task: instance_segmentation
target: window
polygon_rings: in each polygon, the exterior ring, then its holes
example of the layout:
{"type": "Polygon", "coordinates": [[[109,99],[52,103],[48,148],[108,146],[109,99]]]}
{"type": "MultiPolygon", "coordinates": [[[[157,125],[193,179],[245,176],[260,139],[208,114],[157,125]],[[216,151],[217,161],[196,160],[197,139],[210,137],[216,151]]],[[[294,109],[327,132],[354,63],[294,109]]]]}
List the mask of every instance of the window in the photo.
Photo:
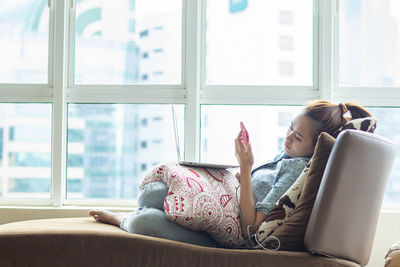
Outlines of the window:
{"type": "Polygon", "coordinates": [[[280,11],[279,14],[279,23],[283,25],[293,25],[294,23],[294,13],[290,11],[280,11]]]}
{"type": "Polygon", "coordinates": [[[375,133],[388,138],[395,142],[397,150],[397,154],[387,187],[384,200],[384,205],[387,207],[394,208],[399,206],[400,200],[400,193],[399,195],[400,187],[400,129],[400,108],[368,108],[371,112],[378,120],[378,124],[375,133]]]}
{"type": "Polygon", "coordinates": [[[278,140],[278,150],[280,151],[284,150],[284,146],[285,140],[283,137],[279,137],[278,140]]]}
{"type": "Polygon", "coordinates": [[[143,30],[145,31],[141,31],[139,34],[141,38],[145,37],[149,35],[149,30],[143,30]]]}
{"type": "Polygon", "coordinates": [[[160,84],[181,84],[181,24],[182,2],[177,0],[165,2],[161,0],[151,1],[115,1],[111,6],[107,0],[84,0],[76,2],[75,27],[75,84],[136,84],[144,82],[152,82],[160,84]],[[173,70],[169,76],[165,76],[160,80],[151,81],[143,74],[159,67],[161,65],[173,70]],[[147,49],[163,45],[155,51],[164,50],[168,52],[146,64],[142,63],[139,58],[147,49]],[[150,29],[159,25],[163,25],[163,35],[153,35],[150,29]],[[136,72],[143,78],[138,80],[136,72]]]}
{"type": "Polygon", "coordinates": [[[22,167],[51,167],[51,155],[50,153],[42,152],[10,152],[9,155],[9,166],[22,167]]]}
{"type": "Polygon", "coordinates": [[[136,8],[136,0],[130,0],[129,3],[129,10],[130,10],[134,11],[136,8]]]}
{"type": "Polygon", "coordinates": [[[136,26],[136,21],[133,19],[129,19],[129,32],[135,32],[136,26]]]}
{"type": "Polygon", "coordinates": [[[253,1],[247,7],[247,1],[235,1],[207,1],[206,54],[206,83],[210,85],[269,85],[292,86],[311,86],[313,82],[313,1],[284,1],[253,1]],[[285,66],[278,66],[283,71],[277,71],[276,62],[283,59],[285,66]],[[233,7],[240,8],[240,15],[236,12],[228,12],[233,7]],[[280,11],[289,5],[292,11],[280,11]],[[282,34],[285,36],[290,33],[290,37],[281,38],[282,34]],[[281,26],[290,24],[290,29],[281,26]],[[292,49],[291,54],[287,53],[286,49],[292,49]],[[293,42],[296,42],[296,49],[293,48],[293,42]],[[294,62],[290,64],[285,62],[294,62]]]}
{"type": "Polygon", "coordinates": [[[75,143],[73,142],[80,143],[78,142],[83,142],[84,138],[83,131],[82,129],[76,129],[70,128],[68,131],[68,142],[75,143]]]}
{"type": "Polygon", "coordinates": [[[294,67],[292,62],[284,61],[279,61],[279,74],[282,76],[293,76],[294,74],[294,67]]]}
{"type": "MultiPolygon", "coordinates": [[[[68,125],[82,125],[78,135],[84,138],[77,138],[76,130],[68,129],[67,182],[67,199],[93,198],[132,199],[137,197],[140,179],[152,167],[154,162],[169,161],[176,158],[176,152],[174,138],[171,105],[129,104],[69,104],[68,110],[74,111],[74,116],[68,116],[68,125]],[[145,140],[150,137],[157,140],[157,151],[152,151],[152,146],[145,140]],[[160,118],[156,124],[149,123],[148,119],[149,115],[155,118],[160,118]],[[134,167],[140,163],[140,170],[134,167]]],[[[183,105],[175,105],[179,121],[183,123],[183,105]]]]}
{"type": "Polygon", "coordinates": [[[26,192],[30,192],[31,196],[36,196],[47,195],[50,189],[50,180],[47,178],[42,178],[44,179],[38,178],[34,179],[30,178],[10,178],[8,184],[9,182],[10,187],[9,188],[9,194],[11,194],[15,196],[16,197],[21,196],[19,197],[26,196],[26,192]]]}
{"type": "MultiPolygon", "coordinates": [[[[288,125],[301,106],[313,99],[327,98],[335,102],[355,101],[369,107],[379,121],[377,133],[398,142],[397,129],[400,104],[399,55],[399,5],[397,1],[353,0],[339,0],[338,10],[331,1],[309,0],[230,0],[222,1],[170,0],[132,0],[120,1],[90,0],[68,1],[0,0],[0,204],[43,205],[60,207],[64,205],[131,205],[139,192],[138,185],[142,177],[157,163],[177,159],[171,108],[173,103],[177,116],[181,159],[236,163],[232,141],[238,132],[240,120],[244,122],[250,133],[257,164],[270,159],[282,148],[288,125]]],[[[396,161],[385,197],[385,206],[395,208],[400,207],[400,162],[396,161]]]]}
{"type": "Polygon", "coordinates": [[[384,3],[380,2],[355,0],[347,1],[340,0],[339,45],[339,86],[355,87],[400,87],[400,48],[399,44],[400,40],[400,6],[398,1],[391,0],[384,3]]]}
{"type": "Polygon", "coordinates": [[[204,144],[201,154],[201,160],[208,162],[218,161],[222,163],[233,164],[237,163],[234,153],[234,145],[233,141],[236,137],[240,129],[239,124],[241,120],[244,123],[249,133],[250,138],[255,161],[255,164],[262,163],[274,157],[279,151],[279,139],[284,138],[291,121],[296,114],[300,111],[300,107],[276,106],[257,106],[235,105],[228,106],[220,105],[202,105],[202,118],[207,117],[207,125],[202,125],[201,132],[201,140],[204,144]],[[288,114],[292,115],[288,124],[282,125],[279,123],[283,116],[288,116],[288,114]]]}
{"type": "Polygon", "coordinates": [[[278,125],[284,127],[289,127],[296,114],[292,111],[282,111],[278,113],[278,125]]]}
{"type": "MultiPolygon", "coordinates": [[[[351,98],[355,101],[361,100],[371,105],[369,109],[378,120],[376,133],[392,140],[397,144],[397,154],[400,154],[398,129],[399,123],[399,101],[397,93],[400,82],[400,48],[398,44],[400,40],[400,11],[399,2],[390,0],[383,2],[353,0],[349,1],[339,0],[339,15],[337,41],[338,56],[336,60],[337,86],[335,97],[340,100],[347,101],[351,98]]],[[[385,195],[383,206],[389,208],[398,208],[400,201],[399,197],[400,187],[400,163],[397,155],[391,174],[385,195]]]]}
{"type": "Polygon", "coordinates": [[[143,171],[147,169],[147,165],[145,164],[141,164],[141,170],[143,171]]]}
{"type": "Polygon", "coordinates": [[[147,141],[141,141],[141,148],[147,148],[147,141]]]}
{"type": "Polygon", "coordinates": [[[293,50],[294,48],[294,41],[293,37],[289,36],[280,36],[279,39],[279,48],[283,50],[293,50]]]}
{"type": "Polygon", "coordinates": [[[3,155],[3,128],[0,128],[0,164],[2,163],[3,155]]]}
{"type": "Polygon", "coordinates": [[[69,153],[67,159],[67,166],[72,168],[73,167],[84,167],[84,161],[83,154],[75,154],[69,153]]]}
{"type": "Polygon", "coordinates": [[[50,189],[49,187],[51,179],[50,175],[51,171],[51,104],[0,104],[0,112],[1,144],[1,158],[2,164],[0,168],[1,175],[0,184],[2,184],[2,197],[11,198],[21,197],[30,198],[50,198],[50,189]]]}
{"type": "Polygon", "coordinates": [[[34,0],[12,1],[0,0],[0,83],[31,83],[48,84],[48,59],[49,51],[48,47],[49,39],[49,12],[46,6],[47,2],[34,0]]]}
{"type": "Polygon", "coordinates": [[[232,13],[238,12],[242,11],[246,9],[248,4],[248,0],[229,0],[229,12],[232,13]]]}

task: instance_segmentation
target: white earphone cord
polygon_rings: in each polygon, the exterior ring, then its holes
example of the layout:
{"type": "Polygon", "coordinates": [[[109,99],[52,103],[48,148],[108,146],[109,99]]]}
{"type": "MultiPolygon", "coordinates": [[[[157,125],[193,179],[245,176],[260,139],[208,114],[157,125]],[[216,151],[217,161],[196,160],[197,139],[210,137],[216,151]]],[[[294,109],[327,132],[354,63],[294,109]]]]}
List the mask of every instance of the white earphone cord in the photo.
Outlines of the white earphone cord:
{"type": "MultiPolygon", "coordinates": [[[[257,237],[257,236],[256,232],[254,235],[250,235],[250,229],[251,225],[247,225],[247,229],[248,239],[246,240],[246,244],[248,248],[255,248],[256,244],[253,243],[252,239],[253,237],[258,246],[265,250],[270,251],[275,251],[279,250],[281,243],[280,245],[280,241],[277,237],[273,236],[269,236],[266,238],[260,243],[257,237]],[[277,247],[273,248],[263,247],[264,243],[269,241],[272,240],[276,240],[278,244],[277,243],[277,247]],[[249,244],[250,242],[250,246],[249,244]]],[[[238,189],[240,188],[240,184],[236,189],[236,199],[239,204],[239,212],[241,219],[242,217],[242,215],[240,207],[240,202],[238,198],[238,189]]]]}

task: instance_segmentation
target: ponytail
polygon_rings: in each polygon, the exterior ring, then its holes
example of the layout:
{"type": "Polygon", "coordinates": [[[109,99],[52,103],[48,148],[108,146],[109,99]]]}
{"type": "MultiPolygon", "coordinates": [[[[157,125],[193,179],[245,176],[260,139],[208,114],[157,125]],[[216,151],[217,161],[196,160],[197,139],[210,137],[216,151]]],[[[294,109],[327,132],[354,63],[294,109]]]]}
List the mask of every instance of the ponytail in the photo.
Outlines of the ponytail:
{"type": "Polygon", "coordinates": [[[343,103],[335,104],[328,101],[322,100],[317,100],[307,105],[304,109],[303,114],[311,118],[315,122],[316,128],[315,137],[315,141],[321,132],[326,132],[331,135],[334,135],[335,132],[347,122],[353,119],[361,118],[366,117],[370,117],[373,115],[364,108],[358,104],[349,102],[344,104],[343,103]],[[349,112],[351,117],[343,116],[349,112]]]}
{"type": "MultiPolygon", "coordinates": [[[[355,103],[350,102],[341,105],[344,105],[349,112],[350,112],[351,116],[350,118],[347,118],[347,121],[354,119],[368,117],[372,117],[372,114],[363,107],[355,103]]],[[[340,102],[339,106],[341,104],[340,102]]]]}

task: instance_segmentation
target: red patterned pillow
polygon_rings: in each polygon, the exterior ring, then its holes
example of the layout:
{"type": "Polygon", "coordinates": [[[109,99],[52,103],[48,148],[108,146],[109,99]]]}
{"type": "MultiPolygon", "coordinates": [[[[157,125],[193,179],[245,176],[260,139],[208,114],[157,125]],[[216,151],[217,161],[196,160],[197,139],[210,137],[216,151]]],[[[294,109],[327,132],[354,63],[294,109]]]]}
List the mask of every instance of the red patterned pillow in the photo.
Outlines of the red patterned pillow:
{"type": "Polygon", "coordinates": [[[239,183],[234,175],[229,171],[220,169],[196,168],[183,166],[175,163],[163,164],[153,169],[153,172],[146,176],[142,182],[141,187],[149,183],[156,182],[163,182],[168,185],[169,191],[164,203],[165,214],[171,220],[179,224],[192,229],[207,232],[221,245],[227,247],[240,247],[245,245],[245,241],[242,236],[239,212],[239,204],[236,197],[236,189],[239,185],[239,183]]]}

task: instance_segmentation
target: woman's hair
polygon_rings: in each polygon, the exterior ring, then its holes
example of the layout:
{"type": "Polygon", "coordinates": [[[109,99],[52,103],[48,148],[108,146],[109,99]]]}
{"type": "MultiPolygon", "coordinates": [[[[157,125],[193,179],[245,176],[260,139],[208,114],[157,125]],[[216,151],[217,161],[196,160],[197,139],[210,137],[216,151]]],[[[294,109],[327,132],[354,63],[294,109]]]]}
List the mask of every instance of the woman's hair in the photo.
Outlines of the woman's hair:
{"type": "Polygon", "coordinates": [[[328,101],[322,100],[318,100],[308,104],[303,110],[303,114],[309,117],[316,122],[316,130],[314,139],[315,143],[318,137],[321,132],[326,132],[331,135],[334,135],[335,132],[348,121],[354,119],[367,117],[371,117],[373,115],[364,108],[358,104],[349,102],[344,104],[343,103],[335,104],[328,101]],[[350,114],[350,117],[344,116],[349,110],[350,114]]]}

